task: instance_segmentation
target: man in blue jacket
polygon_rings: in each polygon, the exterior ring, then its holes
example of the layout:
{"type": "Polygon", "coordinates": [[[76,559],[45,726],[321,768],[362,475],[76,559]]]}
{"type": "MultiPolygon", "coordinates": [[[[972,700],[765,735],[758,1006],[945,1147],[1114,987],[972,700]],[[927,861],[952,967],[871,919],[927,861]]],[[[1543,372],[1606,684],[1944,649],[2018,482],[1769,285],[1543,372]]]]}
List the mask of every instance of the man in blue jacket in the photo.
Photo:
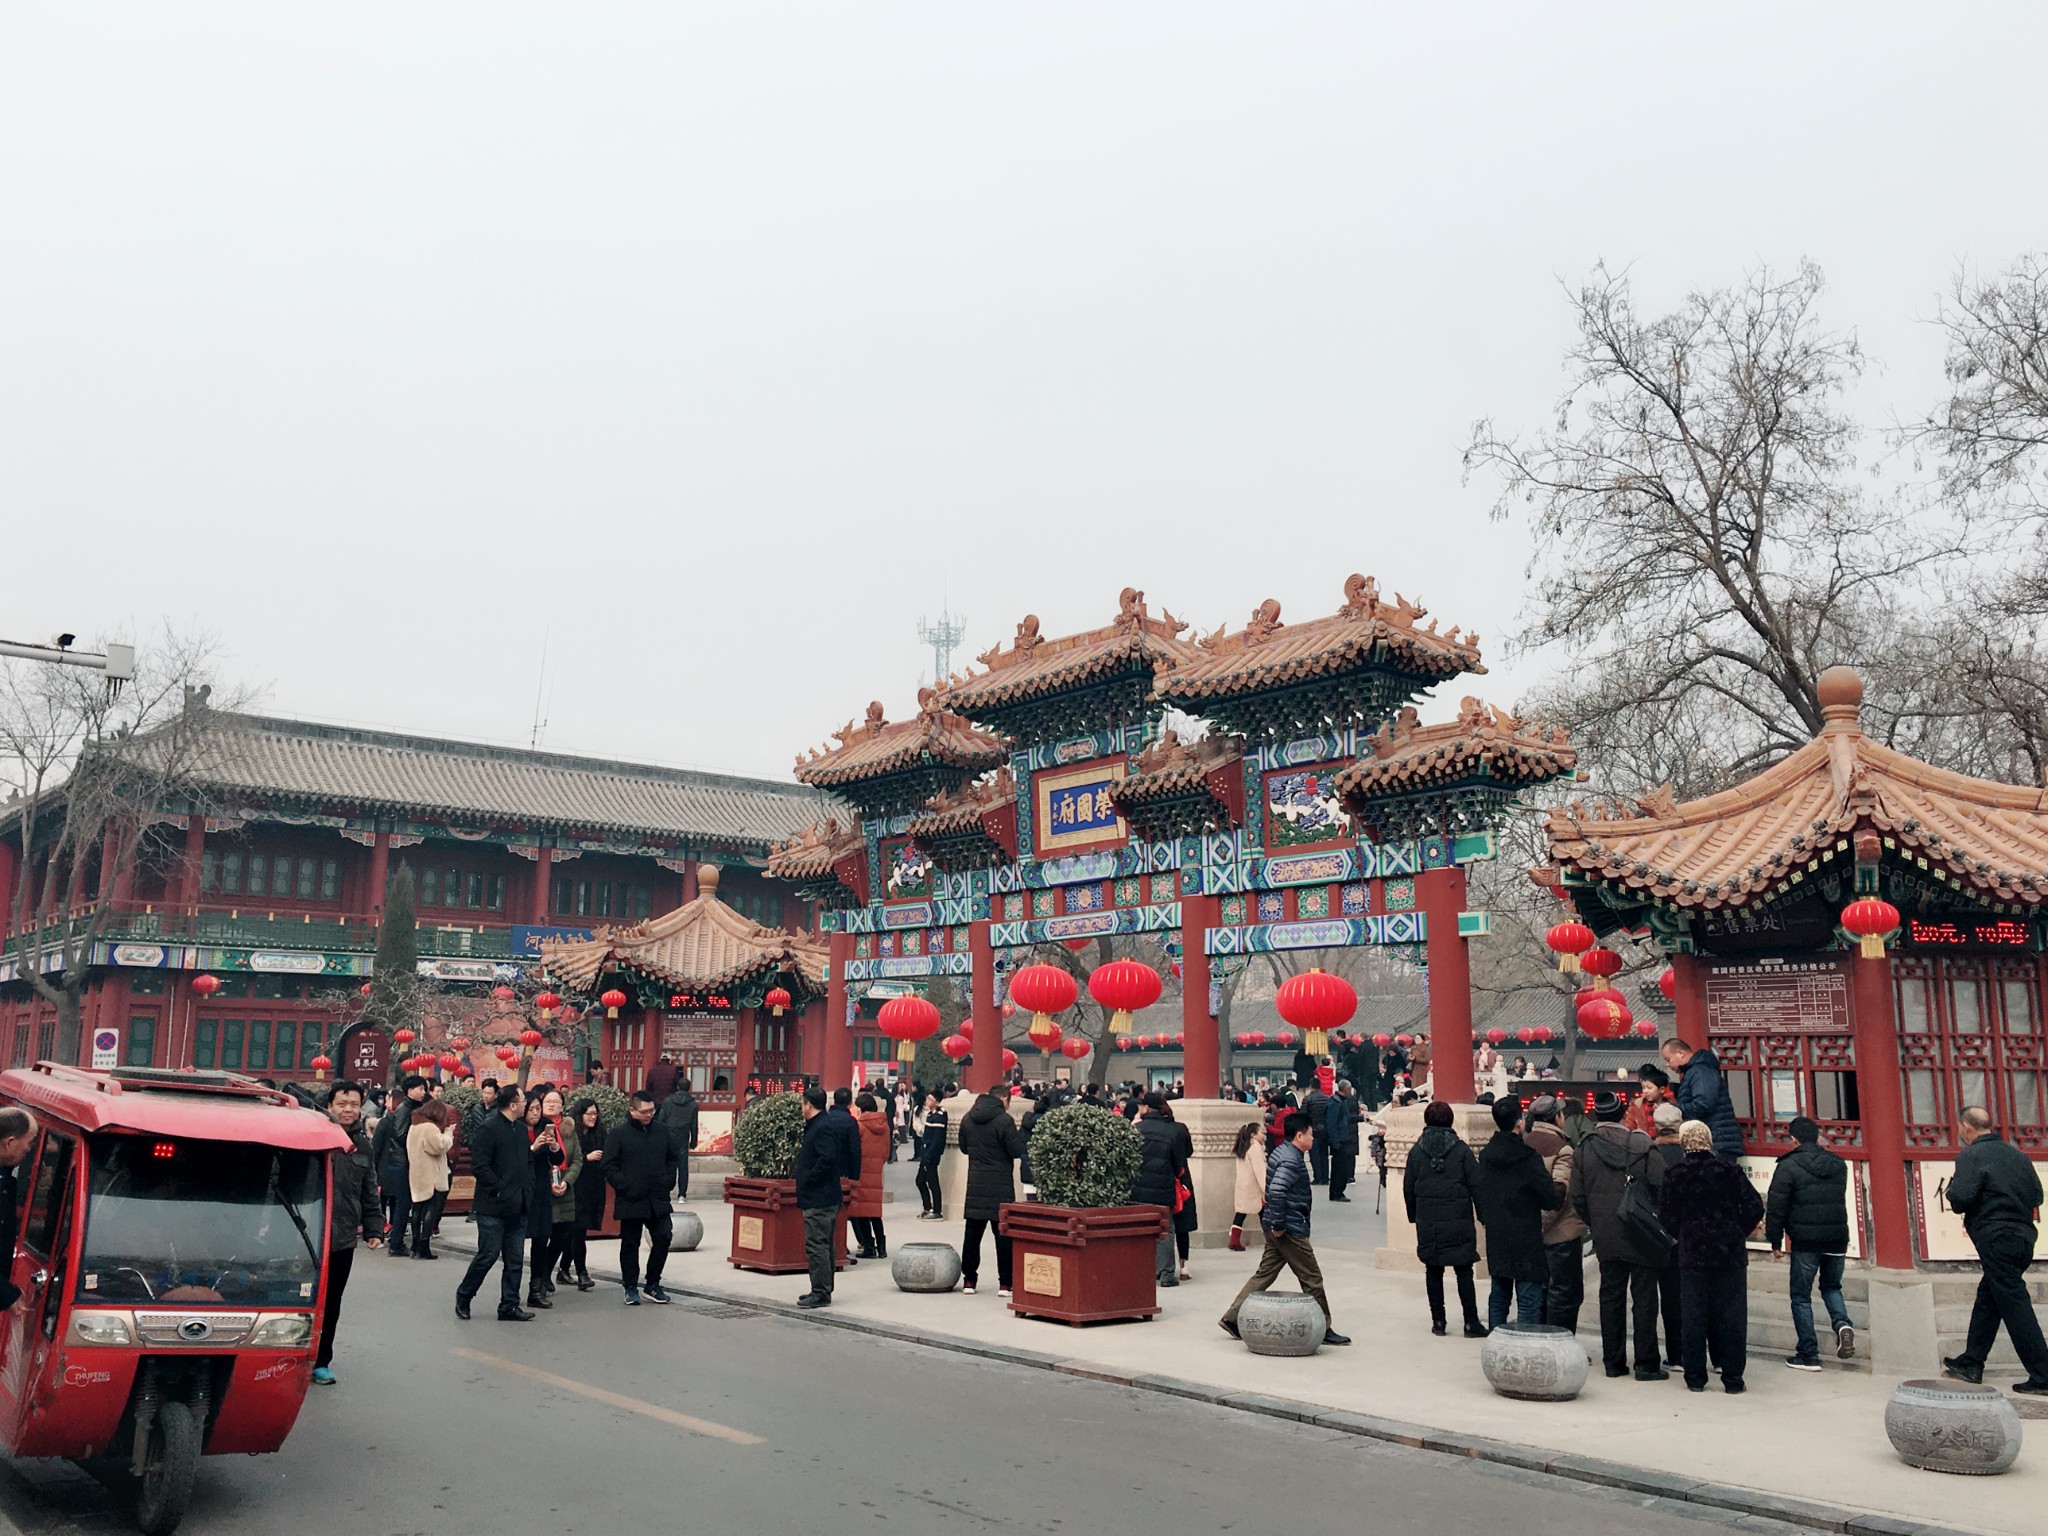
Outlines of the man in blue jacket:
{"type": "Polygon", "coordinates": [[[1678,1106],[1685,1119],[1706,1124],[1711,1132],[1713,1153],[1725,1160],[1735,1162],[1743,1153],[1742,1133],[1716,1055],[1711,1050],[1695,1048],[1676,1038],[1664,1042],[1660,1051],[1676,1079],[1674,1091],[1678,1106]]]}
{"type": "Polygon", "coordinates": [[[1302,1291],[1317,1300],[1326,1320],[1325,1345],[1346,1345],[1352,1340],[1330,1327],[1330,1309],[1322,1282],[1319,1264],[1309,1239],[1312,1186],[1306,1154],[1314,1143],[1313,1116],[1299,1109],[1288,1114],[1282,1122],[1283,1141],[1269,1154],[1264,1207],[1259,1214],[1265,1245],[1259,1265],[1218,1323],[1233,1338],[1240,1337],[1237,1321],[1238,1312],[1249,1295],[1270,1288],[1284,1265],[1293,1273],[1302,1291]]]}

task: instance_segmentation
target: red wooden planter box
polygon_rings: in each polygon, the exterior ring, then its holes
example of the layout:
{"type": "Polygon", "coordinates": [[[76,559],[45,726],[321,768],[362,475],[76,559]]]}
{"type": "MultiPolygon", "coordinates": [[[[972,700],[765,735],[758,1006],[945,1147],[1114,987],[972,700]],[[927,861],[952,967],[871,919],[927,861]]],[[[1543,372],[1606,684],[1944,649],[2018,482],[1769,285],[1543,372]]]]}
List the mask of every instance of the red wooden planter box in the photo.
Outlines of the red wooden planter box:
{"type": "MultiPolygon", "coordinates": [[[[770,1274],[807,1273],[803,1212],[797,1206],[795,1180],[731,1177],[725,1180],[724,1199],[734,1210],[729,1261],[734,1267],[770,1274]]],[[[834,1227],[835,1270],[847,1267],[847,1222],[844,1203],[834,1227]]]]}
{"type": "Polygon", "coordinates": [[[1156,1243],[1168,1230],[1169,1216],[1157,1206],[1137,1205],[1103,1208],[1076,1208],[1030,1203],[1005,1203],[999,1210],[999,1231],[1012,1241],[1013,1292],[1008,1305],[1015,1314],[1059,1320],[1077,1326],[1090,1322],[1148,1318],[1161,1312],[1156,1295],[1156,1243]]]}

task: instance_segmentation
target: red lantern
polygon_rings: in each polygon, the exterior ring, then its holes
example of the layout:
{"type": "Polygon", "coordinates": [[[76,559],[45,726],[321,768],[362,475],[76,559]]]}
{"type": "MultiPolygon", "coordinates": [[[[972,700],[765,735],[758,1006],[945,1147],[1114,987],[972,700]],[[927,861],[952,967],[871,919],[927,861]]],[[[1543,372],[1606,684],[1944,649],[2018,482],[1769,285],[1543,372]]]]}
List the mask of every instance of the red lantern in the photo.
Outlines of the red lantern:
{"type": "Polygon", "coordinates": [[[203,973],[193,978],[191,985],[191,990],[201,998],[208,998],[220,990],[222,983],[219,978],[209,973],[203,973]]]}
{"type": "Polygon", "coordinates": [[[896,1056],[898,1060],[907,1063],[914,1060],[918,1042],[931,1036],[940,1027],[942,1020],[938,1008],[926,998],[914,994],[888,999],[879,1011],[878,1026],[887,1037],[897,1042],[896,1056]]]}
{"type": "Polygon", "coordinates": [[[450,1037],[447,1043],[452,1050],[461,1053],[466,1053],[469,1049],[471,1043],[467,1037],[458,1035],[450,1037]]]}
{"type": "Polygon", "coordinates": [[[1859,939],[1859,951],[1862,958],[1876,959],[1884,957],[1887,938],[1900,927],[1900,913],[1891,903],[1877,898],[1865,897],[1850,904],[1841,915],[1841,927],[1859,939]]]}
{"type": "Polygon", "coordinates": [[[1065,1040],[1059,1047],[1061,1054],[1071,1061],[1078,1062],[1090,1054],[1091,1047],[1089,1042],[1078,1037],[1065,1040]]]}
{"type": "Polygon", "coordinates": [[[1562,973],[1578,973],[1582,968],[1580,956],[1594,947],[1597,938],[1589,927],[1575,920],[1569,920],[1553,926],[1547,933],[1545,943],[1559,956],[1558,967],[1562,973]]]}
{"type": "Polygon", "coordinates": [[[1296,1044],[1297,1036],[1292,1030],[1284,1030],[1277,1033],[1274,1038],[1274,1044],[1284,1048],[1291,1048],[1296,1044]]]}
{"type": "Polygon", "coordinates": [[[1254,1030],[1249,1033],[1249,1041],[1254,1047],[1263,1046],[1266,1042],[1267,1037],[1264,1031],[1254,1030]]]}
{"type": "Polygon", "coordinates": [[[1006,1048],[1002,1051],[1001,1060],[1001,1070],[1006,1073],[1015,1070],[1019,1061],[1015,1052],[1006,1048]]]}
{"type": "Polygon", "coordinates": [[[1093,935],[1083,937],[1071,938],[1061,941],[1064,947],[1073,952],[1079,953],[1084,951],[1095,942],[1093,935]]]}
{"type": "Polygon", "coordinates": [[[1064,1039],[1064,1032],[1057,1023],[1051,1023],[1046,1031],[1041,1031],[1034,1025],[1029,1037],[1032,1043],[1049,1056],[1051,1052],[1060,1049],[1064,1039]]]}
{"type": "Polygon", "coordinates": [[[408,1026],[401,1026],[393,1031],[393,1039],[396,1044],[402,1047],[411,1044],[417,1037],[416,1032],[408,1026]]]}
{"type": "Polygon", "coordinates": [[[971,1053],[972,1047],[971,1041],[961,1034],[953,1033],[940,1042],[940,1048],[949,1059],[958,1062],[971,1053]]]}
{"type": "Polygon", "coordinates": [[[1407,1049],[1415,1043],[1415,1038],[1412,1034],[1400,1033],[1395,1035],[1395,1045],[1403,1049],[1407,1049]]]}
{"type": "Polygon", "coordinates": [[[1098,967],[1089,978],[1089,992],[1097,1003],[1112,1010],[1109,1028],[1111,1034],[1127,1033],[1132,1027],[1132,1015],[1156,1003],[1161,995],[1163,985],[1157,972],[1147,965],[1132,959],[1117,959],[1098,967]]]}
{"type": "Polygon", "coordinates": [[[1116,1050],[1127,1052],[1133,1049],[1135,1043],[1133,1038],[1129,1036],[1113,1037],[1113,1045],[1116,1050]]]}
{"type": "Polygon", "coordinates": [[[439,1065],[445,1072],[455,1072],[462,1064],[462,1058],[451,1052],[442,1054],[439,1058],[439,1065]]]}
{"type": "Polygon", "coordinates": [[[1005,1020],[1013,1018],[1017,1010],[1015,1003],[1006,999],[1002,1004],[1000,1009],[1001,1017],[1005,1020]]]}
{"type": "Polygon", "coordinates": [[[1579,1027],[1594,1039],[1611,1040],[1623,1038],[1633,1020],[1630,1011],[1615,991],[1603,989],[1595,993],[1582,995],[1577,1007],[1576,1016],[1579,1027]]]}
{"type": "Polygon", "coordinates": [[[1535,1026],[1531,1031],[1534,1043],[1541,1044],[1547,1043],[1552,1039],[1553,1031],[1549,1026],[1535,1026]]]}
{"type": "Polygon", "coordinates": [[[1281,985],[1276,996],[1276,1008],[1283,1018],[1303,1031],[1303,1049],[1310,1055],[1322,1055],[1328,1051],[1327,1032],[1349,1021],[1355,1013],[1357,1004],[1356,990],[1341,977],[1313,968],[1305,973],[1291,977],[1281,985]]]}
{"type": "Polygon", "coordinates": [[[311,1067],[315,1074],[315,1081],[323,1081],[326,1073],[332,1069],[333,1065],[332,1059],[323,1053],[314,1057],[311,1063],[311,1067]]]}
{"type": "Polygon", "coordinates": [[[1022,968],[1010,982],[1009,994],[1018,1006],[1033,1011],[1033,1028],[1050,1021],[1050,1015],[1060,1012],[1073,1004],[1078,994],[1077,984],[1069,973],[1052,965],[1041,963],[1022,968]]]}
{"type": "Polygon", "coordinates": [[[1595,946],[1579,958],[1582,972],[1599,978],[1604,981],[1619,974],[1624,967],[1623,959],[1616,951],[1602,946],[1595,946]]]}
{"type": "Polygon", "coordinates": [[[491,996],[499,1002],[511,1002],[516,1000],[516,992],[510,986],[502,984],[492,989],[491,996]]]}
{"type": "Polygon", "coordinates": [[[958,1032],[971,1042],[974,1034],[974,1020],[970,1017],[963,1020],[958,1027],[958,1032]]]}
{"type": "Polygon", "coordinates": [[[518,1060],[519,1053],[517,1049],[510,1045],[500,1045],[494,1049],[494,1055],[503,1063],[509,1066],[518,1060]]]}
{"type": "Polygon", "coordinates": [[[1675,1001],[1676,983],[1675,970],[1667,966],[1659,976],[1657,985],[1661,993],[1667,1001],[1675,1001]]]}
{"type": "Polygon", "coordinates": [[[1496,1027],[1487,1029],[1484,1036],[1490,1045],[1497,1047],[1503,1044],[1508,1037],[1508,1032],[1503,1028],[1496,1027]]]}
{"type": "Polygon", "coordinates": [[[1384,1050],[1393,1044],[1393,1036],[1385,1032],[1377,1032],[1372,1037],[1372,1042],[1377,1048],[1384,1050]]]}
{"type": "Polygon", "coordinates": [[[1536,1030],[1530,1026],[1522,1026],[1516,1032],[1516,1037],[1519,1043],[1526,1045],[1535,1044],[1536,1030]]]}
{"type": "Polygon", "coordinates": [[[372,988],[372,984],[368,982],[364,982],[358,990],[360,996],[367,997],[371,994],[372,988]]]}
{"type": "Polygon", "coordinates": [[[1645,1039],[1654,1039],[1658,1033],[1658,1026],[1654,1021],[1646,1020],[1636,1021],[1633,1027],[1634,1033],[1639,1037],[1645,1039]]]}
{"type": "Polygon", "coordinates": [[[529,1051],[534,1050],[544,1042],[544,1036],[540,1030],[528,1028],[521,1031],[518,1036],[519,1044],[529,1051]]]}
{"type": "Polygon", "coordinates": [[[611,988],[600,995],[599,1002],[607,1009],[607,1018],[616,1019],[620,1011],[628,1002],[627,995],[617,988],[611,988]]]}
{"type": "Polygon", "coordinates": [[[1178,1048],[1184,1048],[1185,1044],[1185,1034],[1176,1032],[1172,1037],[1172,1044],[1178,1048]]]}
{"type": "Polygon", "coordinates": [[[768,990],[763,1001],[771,1010],[773,1016],[780,1017],[792,1004],[792,996],[786,988],[778,986],[768,990]]]}
{"type": "Polygon", "coordinates": [[[551,991],[543,991],[534,998],[534,1007],[544,1013],[551,1013],[561,1005],[562,1000],[559,995],[551,991]]]}

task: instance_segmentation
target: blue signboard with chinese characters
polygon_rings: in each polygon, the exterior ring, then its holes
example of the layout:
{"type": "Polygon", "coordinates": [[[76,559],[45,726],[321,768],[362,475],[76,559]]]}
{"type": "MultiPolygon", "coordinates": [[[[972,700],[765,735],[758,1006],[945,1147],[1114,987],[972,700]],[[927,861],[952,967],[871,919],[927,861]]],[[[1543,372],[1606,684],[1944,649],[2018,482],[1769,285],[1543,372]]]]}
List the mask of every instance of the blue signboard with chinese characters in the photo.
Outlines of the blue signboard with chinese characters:
{"type": "Polygon", "coordinates": [[[1042,771],[1035,776],[1036,847],[1042,855],[1062,848],[1108,840],[1124,841],[1129,833],[1111,798],[1112,787],[1124,776],[1125,764],[1121,759],[1098,760],[1077,767],[1042,771]]]}

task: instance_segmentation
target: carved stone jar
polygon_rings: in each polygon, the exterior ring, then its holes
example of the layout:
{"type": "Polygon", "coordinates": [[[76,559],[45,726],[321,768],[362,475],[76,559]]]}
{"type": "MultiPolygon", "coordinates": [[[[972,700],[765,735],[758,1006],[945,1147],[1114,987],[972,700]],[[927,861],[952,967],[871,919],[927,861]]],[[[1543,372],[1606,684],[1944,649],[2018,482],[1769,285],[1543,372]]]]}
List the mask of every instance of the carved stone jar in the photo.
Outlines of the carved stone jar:
{"type": "Polygon", "coordinates": [[[1503,1325],[1490,1332],[1481,1348],[1481,1366],[1496,1393],[1511,1398],[1541,1401],[1564,1401],[1576,1397],[1587,1380],[1590,1362],[1586,1351],[1574,1333],[1548,1324],[1526,1327],[1503,1325]]]}
{"type": "Polygon", "coordinates": [[[1885,1429],[1898,1455],[1908,1464],[1928,1470],[1965,1475],[1997,1475],[2013,1466],[2021,1446],[2022,1434],[2019,1416],[2012,1402],[1998,1389],[1946,1380],[1916,1379],[1903,1382],[1894,1391],[1885,1409],[1885,1429]]]}
{"type": "Polygon", "coordinates": [[[693,1252],[702,1241],[704,1230],[702,1218],[693,1211],[676,1211],[672,1217],[671,1252],[693,1252]]]}
{"type": "Polygon", "coordinates": [[[1321,1346],[1328,1324],[1321,1306],[1310,1295],[1294,1292],[1266,1291],[1247,1297],[1236,1318],[1241,1338],[1251,1354],[1297,1357],[1315,1354],[1321,1346]]]}
{"type": "Polygon", "coordinates": [[[960,1280],[962,1269],[961,1257],[951,1245],[940,1243],[914,1243],[897,1247],[892,1257],[891,1277],[901,1291],[919,1293],[942,1293],[952,1291],[960,1280]]]}

